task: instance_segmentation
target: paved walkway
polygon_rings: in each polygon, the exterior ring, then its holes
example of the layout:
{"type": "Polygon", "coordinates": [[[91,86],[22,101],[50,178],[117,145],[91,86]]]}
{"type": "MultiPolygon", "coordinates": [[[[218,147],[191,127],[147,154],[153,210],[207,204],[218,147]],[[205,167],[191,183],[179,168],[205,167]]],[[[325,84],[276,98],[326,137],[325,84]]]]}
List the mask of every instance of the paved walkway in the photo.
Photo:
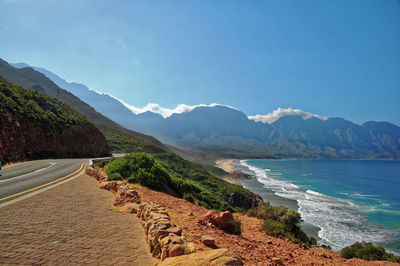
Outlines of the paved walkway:
{"type": "Polygon", "coordinates": [[[87,264],[126,265],[152,265],[154,262],[147,247],[143,230],[136,216],[131,214],[121,214],[114,211],[112,206],[113,196],[109,191],[99,189],[97,183],[94,178],[83,174],[75,179],[44,192],[0,209],[0,265],[7,264],[87,264]]]}

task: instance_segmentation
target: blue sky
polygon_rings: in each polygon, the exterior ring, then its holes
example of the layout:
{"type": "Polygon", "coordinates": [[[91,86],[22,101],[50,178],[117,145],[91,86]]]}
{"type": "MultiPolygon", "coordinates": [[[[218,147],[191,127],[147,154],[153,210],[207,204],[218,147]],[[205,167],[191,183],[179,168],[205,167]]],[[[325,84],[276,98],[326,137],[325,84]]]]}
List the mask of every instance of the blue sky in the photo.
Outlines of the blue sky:
{"type": "Polygon", "coordinates": [[[282,0],[270,1],[104,1],[0,0],[0,57],[12,63],[21,62],[45,68],[70,81],[80,82],[95,90],[111,94],[132,105],[141,107],[151,102],[170,108],[182,103],[191,105],[216,102],[236,107],[249,115],[266,114],[279,107],[293,107],[325,116],[339,116],[360,123],[370,120],[387,121],[400,125],[400,2],[395,0],[383,0],[288,1],[282,0]]]}

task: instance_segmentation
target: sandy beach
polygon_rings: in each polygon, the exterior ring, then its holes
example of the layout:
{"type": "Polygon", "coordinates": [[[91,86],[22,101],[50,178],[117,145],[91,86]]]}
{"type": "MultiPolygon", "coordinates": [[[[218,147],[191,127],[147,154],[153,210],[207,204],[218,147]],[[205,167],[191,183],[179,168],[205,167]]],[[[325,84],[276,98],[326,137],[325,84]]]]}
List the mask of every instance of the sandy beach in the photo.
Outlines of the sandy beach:
{"type": "Polygon", "coordinates": [[[220,168],[229,173],[231,173],[235,172],[235,168],[232,163],[234,162],[234,159],[221,159],[216,161],[216,166],[220,168]]]}

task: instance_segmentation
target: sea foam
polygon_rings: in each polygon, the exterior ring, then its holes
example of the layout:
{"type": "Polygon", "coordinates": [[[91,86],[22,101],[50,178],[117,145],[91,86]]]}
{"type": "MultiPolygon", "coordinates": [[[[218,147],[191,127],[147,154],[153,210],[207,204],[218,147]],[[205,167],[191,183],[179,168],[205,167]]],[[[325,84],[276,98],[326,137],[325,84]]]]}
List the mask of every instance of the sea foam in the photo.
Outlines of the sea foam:
{"type": "Polygon", "coordinates": [[[321,239],[318,244],[330,245],[334,251],[338,251],[344,247],[360,241],[375,242],[382,242],[388,239],[390,232],[380,228],[374,228],[368,224],[362,210],[366,206],[360,206],[352,201],[328,196],[318,192],[309,189],[305,191],[301,190],[301,187],[285,180],[278,179],[281,174],[271,169],[267,170],[252,166],[245,160],[240,160],[240,165],[249,170],[248,173],[252,173],[263,186],[265,188],[274,191],[277,196],[292,199],[298,201],[299,211],[303,220],[320,228],[318,235],[321,239]]]}

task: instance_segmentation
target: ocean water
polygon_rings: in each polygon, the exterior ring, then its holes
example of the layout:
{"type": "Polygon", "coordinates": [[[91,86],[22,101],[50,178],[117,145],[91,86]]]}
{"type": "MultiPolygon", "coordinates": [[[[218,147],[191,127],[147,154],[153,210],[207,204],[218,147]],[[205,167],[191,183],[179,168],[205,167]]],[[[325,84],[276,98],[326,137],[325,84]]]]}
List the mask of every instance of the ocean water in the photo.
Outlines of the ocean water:
{"type": "Polygon", "coordinates": [[[297,201],[298,210],[304,221],[318,227],[319,243],[331,246],[333,250],[337,251],[358,241],[365,241],[384,246],[387,250],[396,254],[400,255],[400,162],[391,161],[337,160],[241,160],[236,162],[236,166],[241,170],[256,177],[258,182],[249,180],[243,182],[243,185],[268,199],[268,194],[274,193],[275,195],[297,201]]]}

